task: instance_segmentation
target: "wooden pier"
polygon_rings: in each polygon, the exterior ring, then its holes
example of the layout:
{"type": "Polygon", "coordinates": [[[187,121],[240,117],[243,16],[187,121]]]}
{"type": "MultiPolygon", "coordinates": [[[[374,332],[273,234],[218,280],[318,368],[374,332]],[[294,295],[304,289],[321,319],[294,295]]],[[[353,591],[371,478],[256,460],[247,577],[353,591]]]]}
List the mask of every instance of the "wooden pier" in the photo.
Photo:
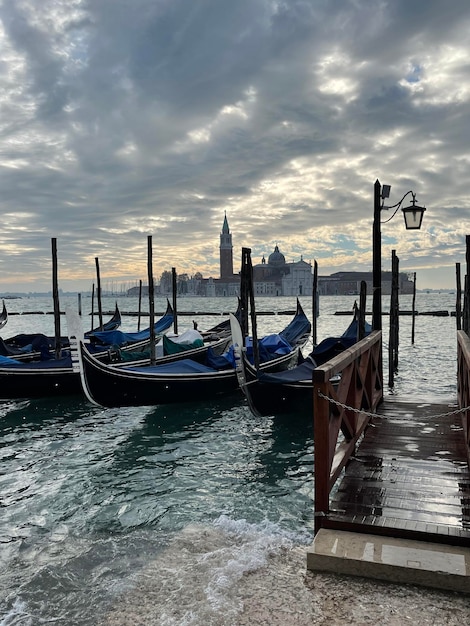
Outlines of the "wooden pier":
{"type": "Polygon", "coordinates": [[[457,406],[420,404],[386,400],[378,410],[379,417],[373,419],[353,457],[349,462],[341,482],[331,498],[329,512],[323,527],[443,543],[470,547],[470,474],[466,460],[461,414],[453,412],[457,406]]]}
{"type": "Polygon", "coordinates": [[[315,540],[306,560],[309,568],[437,587],[470,593],[470,474],[469,465],[470,371],[470,341],[465,333],[458,332],[458,404],[438,405],[383,400],[381,332],[377,331],[314,372],[315,502],[315,540]],[[340,384],[335,376],[340,373],[340,384]]]}

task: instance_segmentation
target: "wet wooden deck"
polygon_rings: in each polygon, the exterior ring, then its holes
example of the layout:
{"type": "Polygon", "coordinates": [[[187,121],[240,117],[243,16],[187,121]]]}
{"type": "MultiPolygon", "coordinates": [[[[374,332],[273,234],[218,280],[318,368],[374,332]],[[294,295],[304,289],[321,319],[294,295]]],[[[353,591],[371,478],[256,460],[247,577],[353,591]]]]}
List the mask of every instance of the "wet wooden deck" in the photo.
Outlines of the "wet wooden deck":
{"type": "Polygon", "coordinates": [[[457,408],[451,405],[414,404],[386,399],[378,410],[379,416],[366,431],[355,456],[349,463],[336,491],[332,493],[329,513],[321,524],[326,528],[376,534],[464,546],[470,546],[470,480],[460,414],[444,415],[457,408]]]}

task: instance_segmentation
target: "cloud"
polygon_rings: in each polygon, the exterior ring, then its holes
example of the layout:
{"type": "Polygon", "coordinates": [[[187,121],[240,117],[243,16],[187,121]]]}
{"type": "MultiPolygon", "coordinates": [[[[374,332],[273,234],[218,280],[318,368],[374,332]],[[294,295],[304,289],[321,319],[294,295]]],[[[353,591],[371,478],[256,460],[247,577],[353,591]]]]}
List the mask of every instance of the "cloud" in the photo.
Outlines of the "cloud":
{"type": "Polygon", "coordinates": [[[418,271],[435,267],[450,268],[463,259],[470,201],[468,189],[470,68],[468,61],[470,8],[460,0],[445,6],[440,1],[394,2],[273,2],[266,0],[205,0],[195,3],[189,0],[43,0],[5,0],[0,10],[2,54],[0,80],[0,176],[2,211],[0,258],[0,291],[23,285],[46,289],[50,283],[50,238],[58,237],[59,275],[63,289],[87,289],[93,281],[95,257],[99,257],[102,275],[116,281],[146,278],[146,235],[153,234],[155,275],[174,266],[181,272],[218,276],[218,242],[225,211],[233,234],[235,267],[242,246],[249,245],[260,258],[278,244],[287,258],[318,259],[320,273],[349,269],[371,269],[372,185],[377,178],[392,186],[391,202],[397,202],[410,188],[427,207],[424,229],[411,240],[397,219],[384,227],[384,266],[388,261],[388,237],[397,250],[402,268],[418,271]]]}

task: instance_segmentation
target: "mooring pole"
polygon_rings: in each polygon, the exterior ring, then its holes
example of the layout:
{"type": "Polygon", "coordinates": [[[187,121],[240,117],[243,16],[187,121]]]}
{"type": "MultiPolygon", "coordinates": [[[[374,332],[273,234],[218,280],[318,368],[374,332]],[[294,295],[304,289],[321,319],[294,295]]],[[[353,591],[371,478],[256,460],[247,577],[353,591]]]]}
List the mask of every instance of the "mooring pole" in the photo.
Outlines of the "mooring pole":
{"type": "Polygon", "coordinates": [[[148,282],[149,304],[150,335],[150,361],[151,365],[154,365],[156,361],[155,352],[155,321],[154,298],[154,289],[153,266],[152,235],[148,235],[148,254],[147,252],[148,259],[148,282]]]}
{"type": "Polygon", "coordinates": [[[318,308],[318,264],[316,260],[314,262],[313,280],[312,293],[312,338],[313,346],[315,346],[317,342],[317,318],[319,313],[318,308]]]}
{"type": "Polygon", "coordinates": [[[462,316],[461,305],[461,292],[462,294],[461,285],[461,272],[460,263],[456,263],[456,291],[457,289],[456,298],[456,320],[457,330],[461,330],[461,320],[462,316]]]}
{"type": "Polygon", "coordinates": [[[57,360],[60,356],[61,350],[61,339],[60,316],[59,294],[58,285],[58,273],[57,250],[57,239],[53,237],[51,241],[52,247],[52,286],[53,302],[54,318],[55,340],[55,357],[57,360]]]}
{"type": "Polygon", "coordinates": [[[100,274],[99,261],[98,257],[95,257],[95,261],[97,278],[97,297],[98,305],[99,325],[101,332],[103,329],[103,325],[102,302],[102,298],[101,283],[100,274]]]}

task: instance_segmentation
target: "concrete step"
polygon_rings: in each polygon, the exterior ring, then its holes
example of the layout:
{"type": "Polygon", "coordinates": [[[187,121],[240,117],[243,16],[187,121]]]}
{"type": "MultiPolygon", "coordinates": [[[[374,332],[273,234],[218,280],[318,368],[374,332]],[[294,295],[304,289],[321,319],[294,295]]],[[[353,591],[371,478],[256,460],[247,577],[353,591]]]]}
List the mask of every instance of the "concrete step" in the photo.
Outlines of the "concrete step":
{"type": "Polygon", "coordinates": [[[359,576],[399,583],[411,584],[466,593],[470,593],[470,548],[380,536],[376,535],[321,529],[317,534],[311,547],[307,553],[307,569],[349,575],[359,576]]]}

